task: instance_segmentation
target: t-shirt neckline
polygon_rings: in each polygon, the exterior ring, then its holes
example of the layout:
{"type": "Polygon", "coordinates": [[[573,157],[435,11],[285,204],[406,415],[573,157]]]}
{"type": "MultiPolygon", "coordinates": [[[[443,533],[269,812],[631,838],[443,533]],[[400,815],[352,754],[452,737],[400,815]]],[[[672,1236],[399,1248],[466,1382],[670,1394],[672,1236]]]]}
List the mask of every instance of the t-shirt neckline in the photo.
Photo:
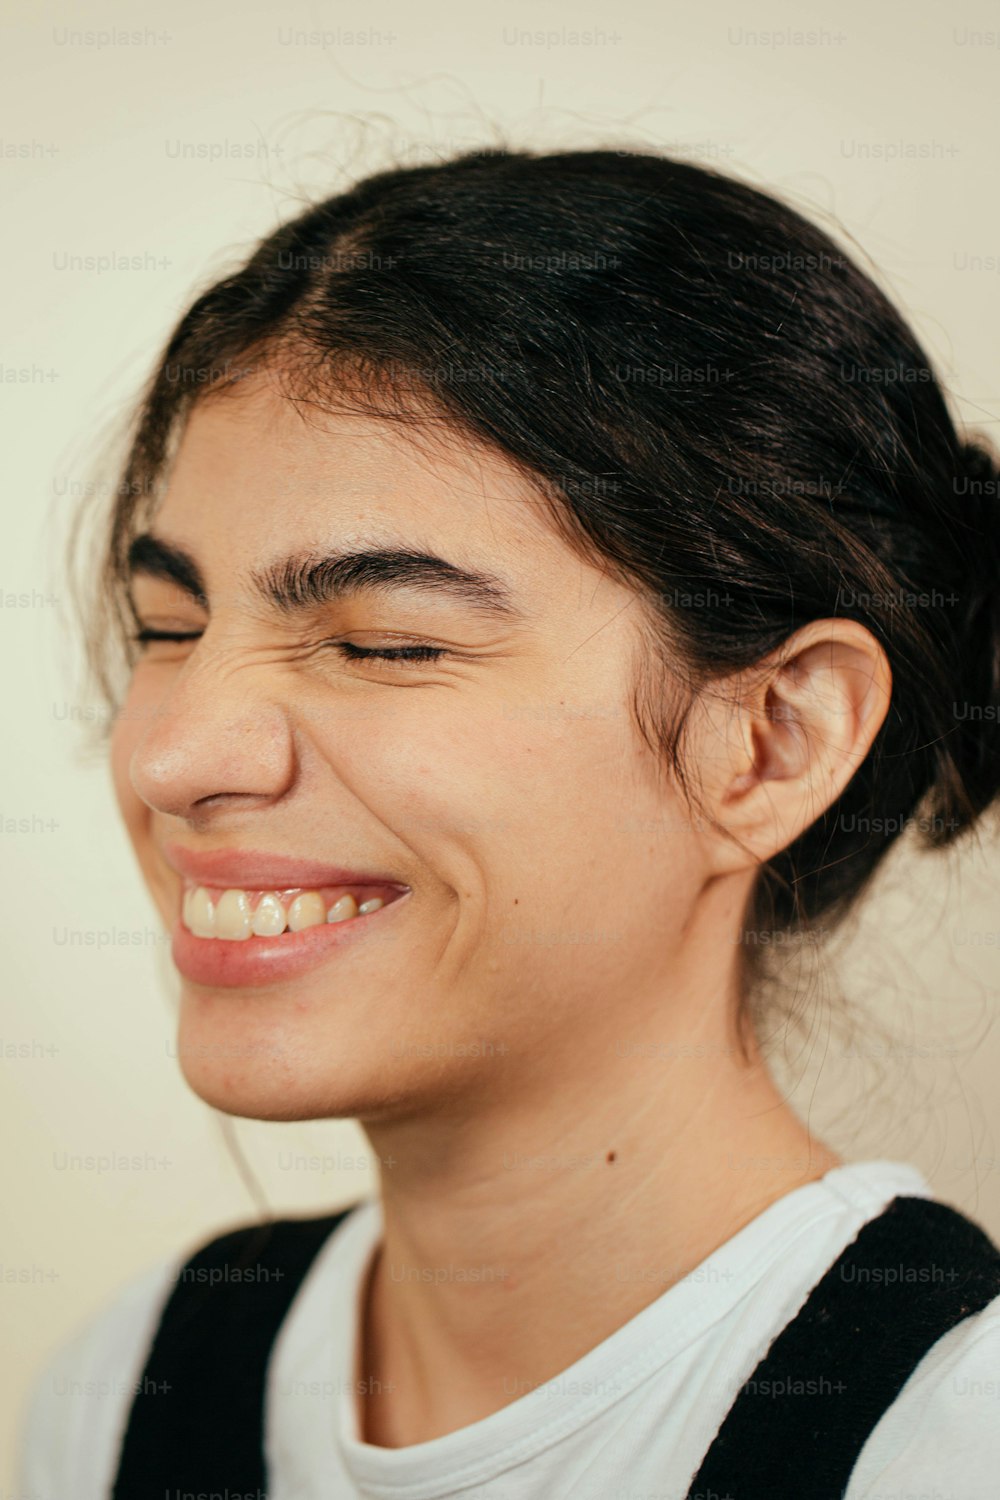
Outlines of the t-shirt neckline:
{"type": "Polygon", "coordinates": [[[710,1255],[687,1277],[673,1284],[619,1328],[550,1381],[522,1395],[492,1414],[434,1439],[400,1448],[386,1448],[359,1441],[354,1383],[361,1294],[381,1232],[381,1206],[377,1198],[363,1202],[335,1232],[356,1273],[334,1293],[347,1299],[353,1336],[348,1350],[330,1351],[336,1367],[332,1389],[338,1391],[335,1435],[343,1463],[362,1489],[398,1500],[432,1500],[504,1472],[556,1443],[629,1393],[732,1309],[774,1262],[776,1240],[786,1243],[811,1229],[819,1219],[842,1212],[845,1205],[876,1213],[879,1203],[896,1194],[931,1195],[923,1174],[907,1163],[882,1160],[845,1164],[779,1198],[710,1255]]]}

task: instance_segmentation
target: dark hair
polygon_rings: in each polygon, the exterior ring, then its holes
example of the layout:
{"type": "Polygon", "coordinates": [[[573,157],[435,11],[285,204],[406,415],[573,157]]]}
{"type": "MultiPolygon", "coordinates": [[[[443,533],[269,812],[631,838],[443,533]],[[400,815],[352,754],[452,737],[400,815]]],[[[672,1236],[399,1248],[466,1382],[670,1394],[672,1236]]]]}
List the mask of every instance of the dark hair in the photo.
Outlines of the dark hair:
{"type": "MultiPolygon", "coordinates": [[[[632,696],[637,722],[685,785],[682,726],[694,694],[717,678],[752,667],[807,621],[838,615],[860,621],[885,647],[894,677],[890,710],[871,750],[836,803],[760,872],[744,932],[789,934],[840,921],[903,826],[915,821],[928,844],[943,847],[974,822],[1000,789],[1000,628],[998,464],[983,445],[959,437],[923,351],[887,298],[826,234],[777,199],[711,170],[647,154],[595,150],[550,154],[498,151],[379,173],[310,208],[263,240],[240,269],[201,294],[177,326],[146,391],[107,534],[100,593],[118,631],[128,621],[123,586],[127,543],[154,502],[184,418],[194,404],[266,364],[280,372],[290,396],[334,407],[354,393],[365,409],[400,420],[437,420],[492,445],[531,477],[564,538],[635,587],[649,606],[648,668],[664,667],[686,690],[664,709],[663,672],[641,671],[632,696]]],[[[93,662],[104,690],[113,694],[104,630],[93,662]]],[[[751,980],[761,950],[747,947],[744,975],[751,980]]]]}

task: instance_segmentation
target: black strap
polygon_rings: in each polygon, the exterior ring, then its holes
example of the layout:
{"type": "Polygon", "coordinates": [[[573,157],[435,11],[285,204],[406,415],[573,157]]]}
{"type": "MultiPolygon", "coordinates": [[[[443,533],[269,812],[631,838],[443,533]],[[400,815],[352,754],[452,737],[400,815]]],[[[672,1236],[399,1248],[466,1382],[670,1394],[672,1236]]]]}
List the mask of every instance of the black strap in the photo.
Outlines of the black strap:
{"type": "MultiPolygon", "coordinates": [[[[840,1500],[865,1441],[922,1358],[947,1331],[1000,1295],[1000,1253],[979,1227],[959,1213],[933,1200],[900,1197],[861,1231],[812,1291],[796,1318],[779,1334],[732,1406],[689,1489],[688,1500],[774,1500],[793,1492],[798,1500],[840,1500]]],[[[236,1230],[203,1246],[183,1267],[163,1311],[132,1405],[113,1492],[114,1500],[160,1500],[171,1492],[237,1494],[267,1500],[267,1479],[264,1449],[266,1373],[271,1350],[290,1303],[320,1248],[356,1204],[338,1213],[317,1218],[280,1220],[236,1230]]]]}
{"type": "Polygon", "coordinates": [[[267,1362],[283,1318],[310,1265],[332,1231],[358,1204],[323,1217],[278,1220],[237,1229],[206,1244],[187,1261],[165,1306],[131,1408],[113,1491],[114,1500],[164,1500],[164,1494],[214,1492],[266,1499],[267,1485],[264,1446],[264,1407],[267,1362]]]}
{"type": "Polygon", "coordinates": [[[738,1395],[690,1487],[687,1499],[772,1500],[794,1493],[796,1500],[842,1500],[852,1471],[868,1437],[921,1360],[946,1332],[1000,1296],[1000,1252],[977,1225],[948,1206],[926,1198],[896,1197],[882,1214],[867,1223],[812,1291],[798,1314],[777,1337],[738,1395]]]}

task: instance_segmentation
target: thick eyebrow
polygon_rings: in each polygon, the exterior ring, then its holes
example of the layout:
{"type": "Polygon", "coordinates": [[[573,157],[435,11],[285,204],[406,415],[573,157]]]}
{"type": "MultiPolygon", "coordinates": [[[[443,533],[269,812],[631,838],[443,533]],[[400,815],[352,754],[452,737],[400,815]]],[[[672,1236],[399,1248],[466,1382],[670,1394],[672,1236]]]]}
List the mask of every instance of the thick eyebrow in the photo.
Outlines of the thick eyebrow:
{"type": "MultiPolygon", "coordinates": [[[[466,569],[430,553],[382,543],[345,552],[293,554],[249,575],[254,592],[266,603],[283,614],[294,615],[345,598],[357,592],[414,589],[440,594],[493,616],[510,620],[524,618],[507,585],[492,573],[466,569]]],[[[204,606],[209,599],[198,564],[185,549],[149,531],[132,539],[127,556],[128,578],[138,574],[170,580],[204,606]]]]}
{"type": "Polygon", "coordinates": [[[199,567],[193,558],[183,548],[147,531],[138,535],[130,542],[125,566],[126,580],[129,584],[135,576],[141,575],[173,582],[184,592],[203,605],[207,604],[207,594],[199,567]]]}

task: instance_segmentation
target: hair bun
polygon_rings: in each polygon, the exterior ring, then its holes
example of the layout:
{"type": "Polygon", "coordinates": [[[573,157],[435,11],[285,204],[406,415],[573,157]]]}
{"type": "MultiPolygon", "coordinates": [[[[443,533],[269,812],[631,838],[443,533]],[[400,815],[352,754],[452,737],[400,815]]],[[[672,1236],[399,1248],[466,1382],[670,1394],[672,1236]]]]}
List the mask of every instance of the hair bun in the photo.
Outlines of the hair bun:
{"type": "Polygon", "coordinates": [[[950,749],[962,783],[957,798],[952,787],[950,803],[962,826],[1000,796],[1000,462],[982,438],[974,437],[962,442],[955,488],[958,503],[956,518],[968,580],[964,611],[959,629],[960,654],[953,709],[957,722],[950,749]]]}
{"type": "MultiPolygon", "coordinates": [[[[978,616],[984,603],[995,602],[1000,590],[1000,461],[984,440],[976,436],[962,442],[959,449],[958,472],[954,481],[954,491],[958,501],[956,519],[960,524],[959,534],[971,585],[970,604],[978,616]]],[[[981,652],[985,644],[980,636],[976,644],[981,652]]]]}
{"type": "MultiPolygon", "coordinates": [[[[975,496],[981,496],[995,502],[1000,500],[1000,460],[987,448],[982,440],[975,438],[963,442],[960,449],[962,478],[964,482],[962,492],[975,496]]],[[[984,513],[989,510],[989,506],[983,506],[984,513]]]]}

